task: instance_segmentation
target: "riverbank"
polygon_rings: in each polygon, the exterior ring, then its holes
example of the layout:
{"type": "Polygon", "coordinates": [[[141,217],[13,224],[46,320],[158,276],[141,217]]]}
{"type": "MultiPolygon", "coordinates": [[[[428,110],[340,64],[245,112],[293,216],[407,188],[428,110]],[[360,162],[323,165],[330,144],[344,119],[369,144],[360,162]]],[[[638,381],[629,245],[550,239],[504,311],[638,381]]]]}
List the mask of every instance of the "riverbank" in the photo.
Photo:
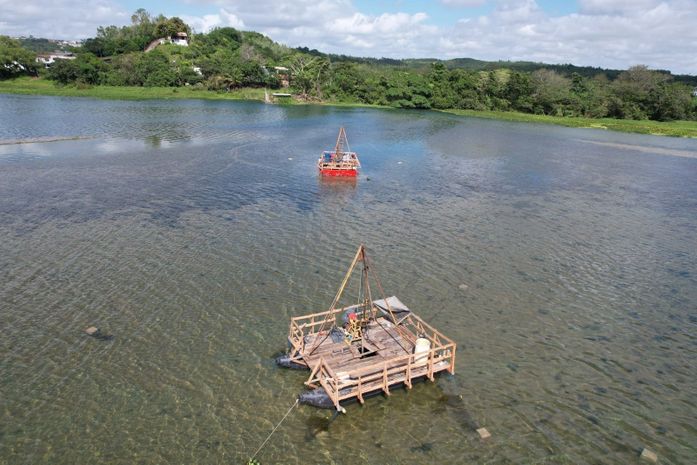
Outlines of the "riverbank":
{"type": "Polygon", "coordinates": [[[697,138],[697,121],[677,121],[665,122],[646,120],[625,120],[609,118],[602,118],[560,117],[513,112],[480,111],[470,110],[454,110],[439,110],[448,113],[463,116],[510,121],[558,125],[569,127],[602,129],[623,132],[678,137],[697,138]]]}
{"type": "Polygon", "coordinates": [[[86,97],[115,100],[175,99],[239,100],[264,100],[264,89],[252,88],[235,89],[229,92],[216,92],[193,87],[135,87],[113,86],[60,86],[46,79],[24,78],[0,81],[0,93],[31,95],[65,96],[72,97],[86,97]]]}
{"type": "MultiPolygon", "coordinates": [[[[164,87],[68,86],[58,86],[46,79],[18,78],[20,79],[0,81],[0,93],[31,95],[42,95],[99,98],[104,99],[129,100],[162,99],[250,100],[264,101],[264,90],[256,88],[235,89],[228,92],[218,92],[192,87],[180,87],[176,88],[164,87]]],[[[462,110],[439,110],[439,111],[461,116],[520,122],[548,124],[570,127],[602,129],[623,132],[678,137],[697,138],[697,121],[682,121],[662,122],[646,120],[623,120],[608,118],[597,119],[574,117],[560,117],[513,112],[462,110]]],[[[317,102],[316,104],[340,106],[386,108],[375,105],[339,102],[317,102]]],[[[304,104],[293,100],[284,99],[286,104],[304,104]]]]}

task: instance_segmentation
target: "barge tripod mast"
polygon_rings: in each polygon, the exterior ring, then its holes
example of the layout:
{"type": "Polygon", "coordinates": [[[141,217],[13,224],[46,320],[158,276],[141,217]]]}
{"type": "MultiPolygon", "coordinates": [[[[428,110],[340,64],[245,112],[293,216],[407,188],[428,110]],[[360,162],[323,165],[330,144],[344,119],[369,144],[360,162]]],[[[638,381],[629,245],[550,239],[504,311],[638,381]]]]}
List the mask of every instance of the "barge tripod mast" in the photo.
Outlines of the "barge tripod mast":
{"type": "MultiPolygon", "coordinates": [[[[362,243],[358,249],[337,293],[326,315],[319,328],[318,333],[320,334],[327,328],[327,324],[331,319],[332,327],[337,327],[336,315],[337,317],[336,307],[358,263],[362,263],[361,279],[364,290],[362,302],[359,294],[359,301],[358,306],[361,311],[361,317],[359,323],[361,328],[365,327],[370,321],[377,321],[377,310],[372,299],[370,287],[370,266],[365,247],[362,243]]],[[[307,357],[311,356],[314,352],[330,335],[332,331],[326,331],[326,334],[321,338],[316,338],[315,342],[306,353],[307,357]]],[[[388,299],[387,300],[383,294],[382,298],[386,304],[386,308],[397,331],[400,332],[397,320],[388,299]]],[[[382,289],[379,279],[375,274],[375,279],[379,289],[382,289]]],[[[361,338],[361,349],[363,349],[363,338],[361,338]]]]}
{"type": "Polygon", "coordinates": [[[350,148],[348,142],[348,141],[344,127],[342,126],[340,129],[334,151],[335,156],[337,160],[340,160],[344,154],[350,152],[350,148]]]}

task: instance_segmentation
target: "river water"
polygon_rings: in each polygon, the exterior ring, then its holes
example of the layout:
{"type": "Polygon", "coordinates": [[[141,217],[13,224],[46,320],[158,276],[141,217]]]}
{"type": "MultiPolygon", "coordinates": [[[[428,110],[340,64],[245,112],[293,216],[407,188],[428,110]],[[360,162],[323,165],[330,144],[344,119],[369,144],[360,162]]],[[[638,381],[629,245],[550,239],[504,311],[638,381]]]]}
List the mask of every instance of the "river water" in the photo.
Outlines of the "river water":
{"type": "Polygon", "coordinates": [[[112,101],[0,95],[0,464],[244,464],[293,403],[308,373],[276,368],[272,357],[284,349],[289,317],[327,309],[358,244],[366,243],[385,290],[458,342],[457,373],[347,407],[347,413],[331,421],[332,412],[301,406],[292,412],[257,457],[263,465],[452,463],[597,464],[637,463],[644,446],[656,452],[662,464],[697,464],[697,141],[465,118],[438,113],[201,101],[112,101]],[[356,182],[322,181],[313,166],[320,151],[331,147],[342,124],[364,167],[356,182]],[[114,339],[93,339],[82,332],[93,324],[114,339]],[[493,437],[482,442],[474,428],[487,427],[493,437]]]}

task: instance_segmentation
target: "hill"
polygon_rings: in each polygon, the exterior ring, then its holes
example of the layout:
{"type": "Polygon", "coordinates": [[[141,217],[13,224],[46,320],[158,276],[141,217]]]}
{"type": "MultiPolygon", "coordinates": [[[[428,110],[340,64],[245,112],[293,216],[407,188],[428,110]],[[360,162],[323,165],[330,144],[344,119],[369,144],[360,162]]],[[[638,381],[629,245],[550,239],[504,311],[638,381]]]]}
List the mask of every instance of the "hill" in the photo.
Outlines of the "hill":
{"type": "MultiPolygon", "coordinates": [[[[428,70],[433,63],[442,63],[449,69],[463,69],[473,71],[487,71],[501,69],[506,69],[524,72],[532,72],[542,69],[548,69],[569,77],[575,73],[588,78],[601,74],[612,80],[616,79],[624,70],[585,66],[579,66],[571,64],[550,64],[538,62],[522,61],[488,61],[469,58],[459,58],[444,60],[433,58],[403,59],[357,57],[345,55],[327,54],[305,47],[300,47],[295,50],[315,56],[324,56],[335,62],[349,62],[369,64],[374,66],[397,67],[409,70],[422,71],[428,70]]],[[[674,75],[668,70],[654,70],[669,76],[676,82],[680,82],[697,87],[697,76],[691,75],[674,75]]]]}
{"type": "MultiPolygon", "coordinates": [[[[320,101],[382,105],[404,108],[509,111],[565,117],[671,120],[697,118],[697,105],[691,89],[697,84],[696,76],[674,76],[664,70],[653,70],[641,65],[625,70],[525,62],[496,61],[492,62],[465,58],[447,60],[371,58],[329,54],[303,47],[289,48],[257,32],[243,31],[228,27],[215,29],[205,34],[192,34],[189,26],[178,17],[153,16],[141,9],[134,13],[131,25],[99,27],[95,37],[85,40],[83,46],[73,49],[78,57],[74,60],[59,60],[41,74],[61,85],[73,84],[148,87],[189,87],[224,92],[240,88],[290,88],[296,99],[303,101],[320,101]],[[144,49],[154,41],[161,44],[149,52],[144,49]]],[[[35,51],[53,42],[32,38],[30,42],[16,42],[6,37],[0,44],[5,67],[0,69],[4,78],[33,72],[24,43],[35,51]]]]}

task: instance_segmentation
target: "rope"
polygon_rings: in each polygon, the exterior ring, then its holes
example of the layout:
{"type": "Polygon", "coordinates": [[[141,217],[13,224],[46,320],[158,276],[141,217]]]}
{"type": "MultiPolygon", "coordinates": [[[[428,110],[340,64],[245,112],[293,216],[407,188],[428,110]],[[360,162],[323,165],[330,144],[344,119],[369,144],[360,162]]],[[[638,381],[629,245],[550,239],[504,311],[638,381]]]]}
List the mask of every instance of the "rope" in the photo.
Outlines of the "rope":
{"type": "Polygon", "coordinates": [[[361,244],[353,259],[349,268],[335,297],[325,318],[322,323],[315,339],[315,341],[310,351],[303,356],[307,357],[311,356],[316,349],[329,337],[330,333],[329,331],[317,344],[317,340],[324,329],[325,325],[331,315],[334,320],[334,325],[336,325],[336,316],[334,312],[336,306],[345,289],[353,271],[361,256],[365,257],[363,244],[361,244]]]}
{"type": "MultiPolygon", "coordinates": [[[[394,324],[395,331],[404,339],[409,340],[405,333],[406,332],[397,322],[396,318],[386,295],[383,289],[378,275],[377,270],[375,270],[373,274],[379,290],[385,302],[387,308],[394,324]]],[[[375,318],[375,320],[381,328],[391,336],[400,346],[408,355],[411,351],[404,347],[383,325],[379,323],[378,318],[375,318]]],[[[375,268],[371,261],[370,264],[371,268],[375,268]]],[[[368,266],[368,263],[365,264],[368,266]]]]}
{"type": "Polygon", "coordinates": [[[277,429],[282,423],[290,413],[299,403],[299,398],[294,403],[279,422],[273,429],[271,432],[259,447],[249,460],[249,462],[253,462],[254,459],[271,437],[277,429]]]}

